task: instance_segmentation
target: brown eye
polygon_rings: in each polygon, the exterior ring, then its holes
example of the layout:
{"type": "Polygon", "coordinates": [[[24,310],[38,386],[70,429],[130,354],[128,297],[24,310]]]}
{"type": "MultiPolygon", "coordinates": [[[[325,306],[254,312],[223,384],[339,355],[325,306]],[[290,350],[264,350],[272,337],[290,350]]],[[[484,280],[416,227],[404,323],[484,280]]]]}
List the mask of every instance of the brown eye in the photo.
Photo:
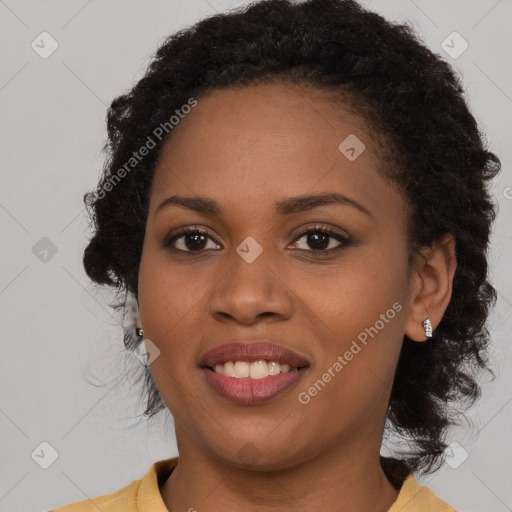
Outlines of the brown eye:
{"type": "Polygon", "coordinates": [[[209,249],[207,246],[208,239],[212,240],[207,232],[196,228],[188,228],[176,234],[164,242],[164,246],[176,251],[189,252],[198,252],[209,249]],[[176,247],[176,241],[181,243],[177,243],[182,247],[176,247]]]}
{"type": "MultiPolygon", "coordinates": [[[[337,233],[330,228],[320,226],[304,232],[296,238],[294,244],[304,238],[303,247],[296,247],[302,251],[310,252],[320,256],[330,254],[347,246],[350,244],[350,238],[337,233]]],[[[171,236],[163,242],[163,246],[173,251],[178,252],[199,253],[203,251],[220,248],[219,244],[215,242],[208,232],[197,228],[187,228],[171,236]],[[213,245],[208,247],[208,240],[212,241],[213,245]]]]}
{"type": "Polygon", "coordinates": [[[298,247],[298,249],[310,252],[329,253],[336,251],[348,245],[351,240],[347,237],[335,232],[330,227],[318,227],[304,232],[296,238],[295,243],[304,238],[305,240],[302,247],[298,247]]]}

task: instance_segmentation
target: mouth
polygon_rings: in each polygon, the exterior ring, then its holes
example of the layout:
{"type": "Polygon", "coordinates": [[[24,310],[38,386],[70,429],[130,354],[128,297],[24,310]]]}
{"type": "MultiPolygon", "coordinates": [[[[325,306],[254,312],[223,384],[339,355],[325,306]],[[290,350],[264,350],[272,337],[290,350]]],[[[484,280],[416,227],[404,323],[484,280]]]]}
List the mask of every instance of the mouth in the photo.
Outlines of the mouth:
{"type": "Polygon", "coordinates": [[[285,347],[262,340],[256,342],[241,342],[222,345],[211,350],[203,356],[199,365],[203,372],[210,387],[225,399],[235,403],[248,405],[270,400],[291,387],[298,382],[309,367],[309,361],[285,347]]]}
{"type": "Polygon", "coordinates": [[[227,362],[222,364],[218,363],[213,366],[205,366],[209,370],[228,377],[240,379],[242,378],[261,379],[274,375],[278,375],[301,370],[308,366],[294,367],[287,363],[276,361],[269,361],[262,359],[255,361],[246,361],[240,360],[227,362]]]}

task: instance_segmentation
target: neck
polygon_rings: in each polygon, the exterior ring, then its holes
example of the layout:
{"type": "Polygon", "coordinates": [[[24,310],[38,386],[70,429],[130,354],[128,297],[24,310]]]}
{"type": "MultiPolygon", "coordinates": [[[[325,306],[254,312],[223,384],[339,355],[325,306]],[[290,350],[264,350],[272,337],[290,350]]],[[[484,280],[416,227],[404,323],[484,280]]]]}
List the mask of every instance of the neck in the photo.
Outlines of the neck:
{"type": "Polygon", "coordinates": [[[179,442],[180,452],[179,463],[161,489],[162,498],[169,511],[198,509],[202,512],[218,512],[227,510],[262,511],[293,511],[300,510],[330,512],[352,512],[356,510],[370,510],[374,512],[386,512],[397,499],[398,493],[386,476],[380,465],[379,454],[380,446],[371,446],[366,443],[351,444],[349,449],[345,447],[291,464],[281,470],[253,470],[241,468],[199,450],[192,444],[179,442]]]}

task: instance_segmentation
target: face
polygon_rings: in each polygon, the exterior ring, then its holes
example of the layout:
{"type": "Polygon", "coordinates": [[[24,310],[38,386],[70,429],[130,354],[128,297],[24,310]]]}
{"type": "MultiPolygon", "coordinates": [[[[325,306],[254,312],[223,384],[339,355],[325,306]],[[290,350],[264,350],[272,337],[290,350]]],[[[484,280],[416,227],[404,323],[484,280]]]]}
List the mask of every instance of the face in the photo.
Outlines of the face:
{"type": "Polygon", "coordinates": [[[406,240],[407,207],[404,198],[378,171],[383,165],[362,119],[329,101],[322,92],[285,84],[269,84],[207,93],[173,131],[160,153],[150,195],[150,204],[139,274],[139,309],[145,336],[161,351],[150,367],[161,396],[174,417],[179,449],[197,452],[234,464],[279,469],[328,453],[341,453],[379,446],[394,372],[403,338],[410,287],[406,240]],[[167,201],[171,196],[206,198],[207,204],[167,201]],[[292,200],[300,196],[328,195],[340,201],[292,200]],[[273,369],[283,373],[264,377],[273,369]]]}

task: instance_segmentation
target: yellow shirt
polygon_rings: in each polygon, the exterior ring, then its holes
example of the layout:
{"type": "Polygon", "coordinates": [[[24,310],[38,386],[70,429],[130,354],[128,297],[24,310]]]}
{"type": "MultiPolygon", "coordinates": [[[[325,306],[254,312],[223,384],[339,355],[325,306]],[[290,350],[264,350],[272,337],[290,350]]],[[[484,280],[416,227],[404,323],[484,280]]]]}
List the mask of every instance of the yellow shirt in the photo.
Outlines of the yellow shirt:
{"type": "MultiPolygon", "coordinates": [[[[56,508],[49,512],[169,512],[162,499],[159,488],[167,478],[179,460],[176,458],[165,459],[154,463],[144,477],[135,481],[114,493],[97,497],[90,500],[83,500],[56,508]]],[[[410,474],[402,485],[397,499],[387,512],[457,512],[453,508],[437,497],[431,490],[426,487],[419,486],[414,476],[410,474]]]]}

